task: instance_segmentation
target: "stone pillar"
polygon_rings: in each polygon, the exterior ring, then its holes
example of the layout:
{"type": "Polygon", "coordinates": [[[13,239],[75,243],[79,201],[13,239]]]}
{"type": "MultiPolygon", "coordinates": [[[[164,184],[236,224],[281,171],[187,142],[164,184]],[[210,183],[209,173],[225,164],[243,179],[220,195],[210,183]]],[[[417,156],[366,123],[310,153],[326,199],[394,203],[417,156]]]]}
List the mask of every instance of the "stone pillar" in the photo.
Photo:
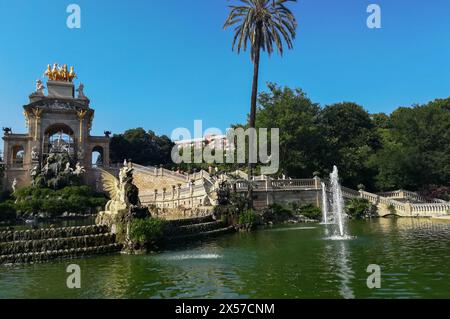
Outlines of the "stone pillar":
{"type": "Polygon", "coordinates": [[[193,197],[195,182],[193,179],[190,184],[190,195],[191,207],[194,207],[194,201],[193,197]]]}
{"type": "Polygon", "coordinates": [[[156,188],[154,191],[154,199],[156,205],[157,199],[158,191],[156,188]]]}
{"type": "Polygon", "coordinates": [[[411,203],[407,202],[405,205],[405,215],[408,216],[412,216],[412,207],[411,203]]]}
{"type": "Polygon", "coordinates": [[[314,184],[316,191],[316,205],[317,207],[321,207],[321,195],[322,197],[321,190],[322,186],[321,185],[321,181],[320,177],[316,176],[314,178],[314,184]]]}
{"type": "Polygon", "coordinates": [[[83,144],[83,124],[85,117],[87,113],[87,110],[81,110],[77,112],[77,115],[79,119],[79,144],[81,148],[83,144]]]}
{"type": "Polygon", "coordinates": [[[178,188],[177,186],[177,206],[180,206],[180,201],[181,187],[182,185],[181,184],[177,184],[178,188]]]}
{"type": "Polygon", "coordinates": [[[40,135],[40,123],[41,117],[43,110],[38,108],[33,108],[32,110],[34,117],[34,140],[35,142],[39,140],[38,139],[40,135]]]}

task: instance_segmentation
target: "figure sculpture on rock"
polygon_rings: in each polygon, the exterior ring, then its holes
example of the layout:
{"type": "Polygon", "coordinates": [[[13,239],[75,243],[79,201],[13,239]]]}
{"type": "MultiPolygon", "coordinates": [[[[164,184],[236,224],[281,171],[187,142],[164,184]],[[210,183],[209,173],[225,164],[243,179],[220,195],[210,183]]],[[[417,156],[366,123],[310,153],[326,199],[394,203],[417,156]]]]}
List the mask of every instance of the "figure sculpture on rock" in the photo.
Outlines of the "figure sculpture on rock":
{"type": "Polygon", "coordinates": [[[125,161],[123,166],[120,170],[118,179],[110,173],[104,170],[100,169],[104,190],[108,193],[110,198],[105,207],[105,211],[99,213],[96,222],[99,225],[105,225],[111,228],[112,233],[116,233],[116,223],[120,222],[126,224],[134,217],[140,218],[148,215],[148,208],[142,207],[139,197],[139,190],[133,183],[133,172],[134,170],[131,162],[125,161]]]}

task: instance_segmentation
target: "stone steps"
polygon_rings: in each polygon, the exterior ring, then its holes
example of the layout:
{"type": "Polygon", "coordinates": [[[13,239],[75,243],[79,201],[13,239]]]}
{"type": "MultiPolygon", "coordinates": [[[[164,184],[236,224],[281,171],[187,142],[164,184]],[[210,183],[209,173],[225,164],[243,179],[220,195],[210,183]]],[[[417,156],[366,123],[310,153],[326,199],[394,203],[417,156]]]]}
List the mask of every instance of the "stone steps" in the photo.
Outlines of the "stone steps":
{"type": "Polygon", "coordinates": [[[42,252],[27,253],[7,255],[0,255],[0,264],[9,264],[32,263],[36,263],[43,262],[56,259],[70,259],[101,254],[111,253],[120,251],[122,247],[120,244],[114,243],[112,244],[99,246],[69,249],[53,250],[42,252]]]}
{"type": "Polygon", "coordinates": [[[235,231],[235,228],[232,226],[227,226],[229,227],[224,227],[204,232],[195,233],[182,235],[171,237],[169,238],[170,242],[167,244],[176,244],[180,241],[199,239],[209,237],[217,236],[221,235],[235,231]]]}
{"type": "Polygon", "coordinates": [[[234,230],[234,227],[228,226],[223,222],[214,220],[212,216],[210,215],[205,217],[174,221],[170,222],[167,230],[165,235],[166,243],[170,245],[178,242],[181,240],[187,240],[218,235],[234,230]]]}
{"type": "Polygon", "coordinates": [[[90,226],[51,228],[33,230],[0,232],[0,264],[21,263],[30,263],[41,262],[56,259],[69,259],[98,254],[112,253],[121,250],[122,246],[116,243],[115,235],[109,233],[108,227],[92,225],[90,226]]]}
{"type": "Polygon", "coordinates": [[[193,218],[187,219],[183,219],[168,221],[168,226],[171,227],[178,227],[205,223],[214,221],[214,220],[211,215],[208,215],[208,216],[193,218]]]}
{"type": "Polygon", "coordinates": [[[108,233],[99,233],[101,234],[83,236],[69,237],[53,238],[36,240],[18,241],[6,242],[0,243],[0,255],[5,255],[38,252],[43,252],[51,250],[58,250],[73,249],[108,245],[115,243],[115,235],[108,233]]]}
{"type": "Polygon", "coordinates": [[[214,221],[210,222],[196,224],[177,227],[176,230],[177,235],[186,235],[200,233],[212,231],[218,229],[225,227],[224,223],[220,221],[214,221]]]}
{"type": "Polygon", "coordinates": [[[25,240],[37,240],[55,238],[60,238],[81,236],[92,235],[103,233],[108,233],[109,229],[105,226],[90,225],[92,226],[67,227],[57,228],[47,228],[34,230],[12,231],[4,231],[0,232],[0,243],[5,242],[20,241],[25,240]]]}

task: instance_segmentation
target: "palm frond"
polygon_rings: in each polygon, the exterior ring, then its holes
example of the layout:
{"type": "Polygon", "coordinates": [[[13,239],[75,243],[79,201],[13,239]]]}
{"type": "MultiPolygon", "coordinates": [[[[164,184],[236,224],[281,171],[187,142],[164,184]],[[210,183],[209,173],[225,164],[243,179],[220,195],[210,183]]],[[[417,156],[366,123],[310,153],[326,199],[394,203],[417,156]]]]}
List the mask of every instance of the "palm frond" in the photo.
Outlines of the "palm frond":
{"type": "Polygon", "coordinates": [[[238,0],[241,5],[233,5],[229,6],[230,12],[224,24],[224,29],[234,26],[234,34],[232,48],[238,52],[245,51],[250,47],[252,60],[254,59],[256,50],[262,50],[271,55],[276,47],[279,54],[283,54],[283,43],[285,43],[288,49],[293,49],[293,41],[296,35],[297,21],[291,10],[285,5],[290,2],[296,2],[296,0],[238,0]]]}

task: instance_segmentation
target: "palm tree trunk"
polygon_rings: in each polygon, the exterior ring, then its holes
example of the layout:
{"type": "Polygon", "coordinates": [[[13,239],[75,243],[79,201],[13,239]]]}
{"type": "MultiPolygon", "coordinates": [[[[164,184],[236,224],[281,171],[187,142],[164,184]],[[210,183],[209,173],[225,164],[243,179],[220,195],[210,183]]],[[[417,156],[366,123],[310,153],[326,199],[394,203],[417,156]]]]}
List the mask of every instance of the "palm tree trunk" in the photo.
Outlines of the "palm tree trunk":
{"type": "MultiPolygon", "coordinates": [[[[250,129],[255,128],[256,120],[256,110],[257,104],[258,86],[259,74],[260,54],[259,33],[257,33],[256,40],[256,47],[254,61],[253,60],[254,67],[253,82],[252,86],[251,107],[250,113],[249,124],[250,129]]],[[[253,173],[253,165],[250,154],[254,144],[256,136],[250,133],[249,138],[249,143],[248,174],[248,204],[249,208],[253,208],[253,190],[251,184],[253,173]]]]}

